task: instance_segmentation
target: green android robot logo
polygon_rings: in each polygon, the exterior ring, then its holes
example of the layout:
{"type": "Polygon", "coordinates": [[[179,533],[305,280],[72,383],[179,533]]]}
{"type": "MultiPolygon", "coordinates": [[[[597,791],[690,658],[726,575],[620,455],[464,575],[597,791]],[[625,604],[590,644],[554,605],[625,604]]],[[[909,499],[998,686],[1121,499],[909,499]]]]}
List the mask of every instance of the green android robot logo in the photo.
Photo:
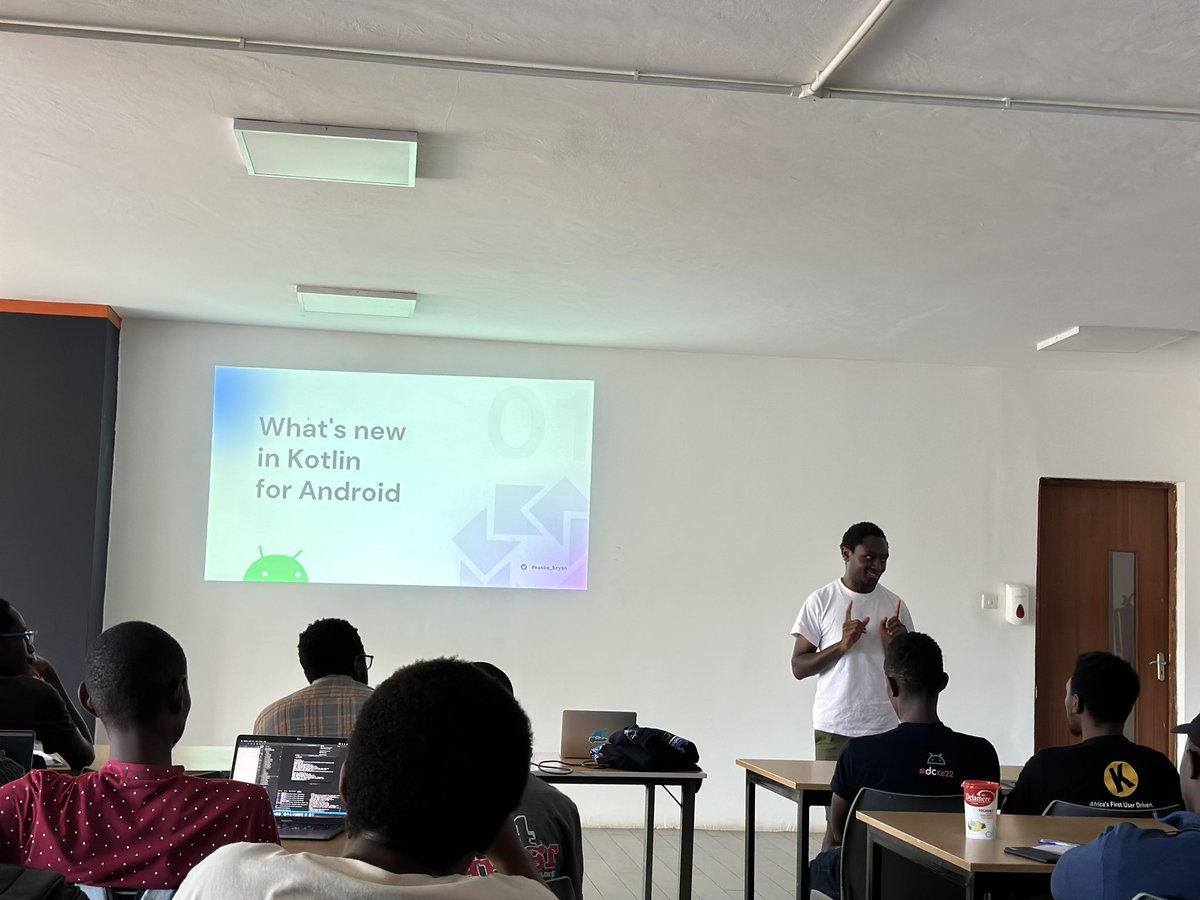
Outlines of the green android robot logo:
{"type": "Polygon", "coordinates": [[[293,556],[279,555],[264,555],[261,545],[259,547],[260,557],[246,569],[243,581],[247,582],[308,583],[308,575],[304,568],[296,559],[302,551],[298,551],[293,556]]]}

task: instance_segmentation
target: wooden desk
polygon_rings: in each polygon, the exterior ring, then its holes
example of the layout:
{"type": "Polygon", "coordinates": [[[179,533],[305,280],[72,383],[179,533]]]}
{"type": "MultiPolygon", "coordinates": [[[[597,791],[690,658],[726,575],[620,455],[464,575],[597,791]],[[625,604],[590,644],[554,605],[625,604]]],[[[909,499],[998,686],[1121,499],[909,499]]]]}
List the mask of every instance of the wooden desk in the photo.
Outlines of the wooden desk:
{"type": "MultiPolygon", "coordinates": [[[[832,761],[762,759],[737,759],[736,764],[746,769],[745,834],[745,900],[754,900],[755,840],[755,790],[761,787],[797,803],[796,886],[796,900],[808,900],[810,892],[808,847],[810,835],[810,809],[814,806],[829,807],[832,795],[830,784],[837,763],[832,761]]],[[[1015,782],[1023,766],[1001,766],[1001,779],[1015,782]]]]}
{"type": "Polygon", "coordinates": [[[644,772],[571,766],[569,772],[547,772],[534,768],[532,773],[545,783],[621,785],[644,786],[646,790],[645,810],[643,900],[652,900],[652,884],[655,796],[655,788],[674,786],[680,788],[681,825],[679,880],[679,900],[690,900],[692,889],[695,797],[706,775],[703,771],[689,772],[644,772]]]}
{"type": "MultiPolygon", "coordinates": [[[[175,765],[183,765],[188,774],[216,772],[228,775],[233,758],[234,748],[230,746],[178,746],[173,749],[172,760],[175,765]]],[[[89,768],[100,769],[109,759],[110,749],[109,745],[95,745],[95,759],[89,768]]]]}
{"type": "Polygon", "coordinates": [[[755,816],[756,788],[763,788],[797,803],[796,872],[796,900],[809,900],[810,883],[808,848],[810,829],[810,809],[814,806],[828,807],[831,802],[832,793],[830,786],[836,763],[831,761],[753,759],[737,759],[736,764],[746,769],[744,895],[745,900],[753,900],[755,883],[755,816]]]}
{"type": "MultiPolygon", "coordinates": [[[[672,786],[679,787],[681,794],[681,825],[679,887],[679,900],[690,900],[692,888],[695,795],[707,773],[701,772],[638,772],[613,769],[599,769],[571,766],[569,772],[547,772],[533,769],[533,774],[547,783],[643,786],[646,790],[644,877],[644,899],[652,900],[652,884],[655,798],[655,788],[672,786]]],[[[288,852],[308,852],[326,856],[341,856],[346,838],[343,834],[329,841],[284,840],[280,843],[288,852]]]]}
{"type": "Polygon", "coordinates": [[[1032,846],[1044,838],[1082,844],[1091,841],[1108,826],[1126,822],[1142,827],[1170,830],[1168,826],[1151,819],[1025,816],[1000,814],[997,839],[990,841],[966,839],[963,815],[954,813],[888,812],[860,812],[856,815],[867,827],[867,896],[873,900],[881,900],[883,895],[881,879],[877,877],[885,851],[895,853],[920,864],[963,888],[966,900],[1015,891],[1023,893],[1048,892],[1053,866],[1005,854],[1005,846],[1032,846]]]}

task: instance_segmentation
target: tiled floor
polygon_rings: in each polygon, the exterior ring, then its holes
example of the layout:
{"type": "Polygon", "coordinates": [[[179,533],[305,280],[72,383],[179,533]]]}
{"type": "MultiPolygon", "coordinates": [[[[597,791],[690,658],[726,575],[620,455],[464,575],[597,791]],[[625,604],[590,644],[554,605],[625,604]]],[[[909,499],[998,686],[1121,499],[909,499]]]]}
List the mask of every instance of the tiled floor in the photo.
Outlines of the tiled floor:
{"type": "MultiPolygon", "coordinates": [[[[641,900],[644,835],[641,829],[589,829],[584,830],[585,900],[641,900]]],[[[696,830],[693,876],[693,900],[744,900],[744,832],[696,830]]],[[[756,897],[765,900],[795,900],[795,833],[758,832],[756,852],[756,897]]],[[[654,900],[671,900],[678,895],[679,830],[659,830],[655,831],[654,900]]],[[[821,835],[817,834],[810,845],[810,858],[818,851],[821,835]]]]}

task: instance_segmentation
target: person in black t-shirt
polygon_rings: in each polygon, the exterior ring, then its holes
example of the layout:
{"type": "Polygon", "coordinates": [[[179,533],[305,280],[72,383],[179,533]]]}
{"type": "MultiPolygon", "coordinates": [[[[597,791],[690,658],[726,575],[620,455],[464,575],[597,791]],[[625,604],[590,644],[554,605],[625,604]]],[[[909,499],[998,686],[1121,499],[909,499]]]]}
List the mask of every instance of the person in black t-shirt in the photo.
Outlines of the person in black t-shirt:
{"type": "Polygon", "coordinates": [[[896,635],[888,646],[883,664],[888,696],[900,722],[897,728],[880,734],[849,739],[839,755],[831,785],[833,795],[822,853],[812,862],[812,888],[835,898],[839,895],[838,875],[842,837],[851,804],[861,787],[929,796],[961,793],[961,782],[968,779],[999,780],[999,760],[993,745],[984,738],[958,733],[941,723],[937,711],[939,695],[948,682],[939,645],[926,634],[915,632],[896,635]]]}
{"type": "Polygon", "coordinates": [[[32,632],[20,614],[8,601],[0,599],[0,729],[33,730],[47,752],[59,753],[71,768],[80,768],[92,762],[94,754],[91,736],[84,719],[71,700],[52,665],[35,651],[32,632]]]}
{"type": "Polygon", "coordinates": [[[1006,813],[1041,815],[1053,799],[1110,810],[1144,810],[1183,804],[1179,778],[1173,762],[1158,750],[1134,744],[1124,736],[1124,726],[1140,691],[1139,678],[1129,663],[1110,653],[1095,651],[1080,655],[1066,687],[1065,710],[1070,734],[1084,738],[1081,744],[1040,750],[1028,761],[1002,810],[1006,813]]]}

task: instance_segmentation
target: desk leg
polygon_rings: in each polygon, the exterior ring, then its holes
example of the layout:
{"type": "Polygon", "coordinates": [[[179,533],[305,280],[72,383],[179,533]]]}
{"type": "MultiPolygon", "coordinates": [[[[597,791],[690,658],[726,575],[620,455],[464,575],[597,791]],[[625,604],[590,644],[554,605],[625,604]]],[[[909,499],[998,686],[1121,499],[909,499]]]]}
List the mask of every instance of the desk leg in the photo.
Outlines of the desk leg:
{"type": "Polygon", "coordinates": [[[691,900],[692,890],[694,845],[694,825],[695,797],[699,785],[685,784],[682,789],[680,868],[679,900],[691,900]]]}
{"type": "Polygon", "coordinates": [[[747,769],[746,781],[745,812],[745,833],[744,837],[745,845],[744,874],[744,900],[754,900],[755,850],[755,821],[756,817],[755,806],[756,798],[755,794],[756,788],[747,769]]]}
{"type": "Polygon", "coordinates": [[[810,833],[810,807],[805,801],[803,791],[800,791],[797,800],[798,811],[797,828],[796,869],[797,900],[809,900],[811,887],[811,878],[809,866],[808,849],[810,833]]]}
{"type": "Polygon", "coordinates": [[[655,815],[655,787],[651,785],[646,785],[646,794],[645,844],[644,865],[644,881],[643,894],[644,900],[652,900],[653,885],[652,876],[655,815]]]}

